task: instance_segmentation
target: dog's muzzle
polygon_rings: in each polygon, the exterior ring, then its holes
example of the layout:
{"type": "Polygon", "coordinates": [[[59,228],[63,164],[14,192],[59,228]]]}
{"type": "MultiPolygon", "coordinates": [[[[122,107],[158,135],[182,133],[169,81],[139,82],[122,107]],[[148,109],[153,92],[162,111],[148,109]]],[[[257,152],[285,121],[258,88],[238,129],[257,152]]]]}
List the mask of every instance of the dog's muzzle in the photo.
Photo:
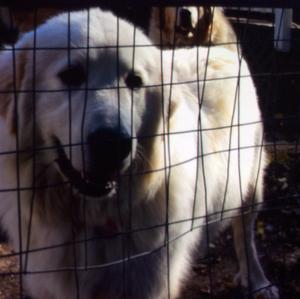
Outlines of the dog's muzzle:
{"type": "Polygon", "coordinates": [[[104,129],[100,128],[88,134],[87,139],[87,146],[84,147],[86,152],[86,158],[87,162],[83,170],[79,171],[74,168],[71,162],[67,157],[66,152],[57,140],[58,146],[57,150],[58,154],[58,158],[56,161],[63,175],[68,178],[73,188],[74,188],[84,195],[92,197],[102,197],[108,195],[117,188],[119,176],[122,172],[130,163],[130,155],[132,148],[132,139],[128,133],[120,130],[112,129],[104,129]]]}

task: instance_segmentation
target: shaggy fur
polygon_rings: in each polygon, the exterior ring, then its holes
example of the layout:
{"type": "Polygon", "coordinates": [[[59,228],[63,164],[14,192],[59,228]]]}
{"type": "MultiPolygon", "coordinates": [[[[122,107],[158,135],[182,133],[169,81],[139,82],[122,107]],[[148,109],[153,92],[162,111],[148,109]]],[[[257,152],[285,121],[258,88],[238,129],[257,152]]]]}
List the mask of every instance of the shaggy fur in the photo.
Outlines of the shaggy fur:
{"type": "Polygon", "coordinates": [[[234,30],[224,14],[222,9],[217,7],[160,7],[152,8],[148,35],[154,43],[163,47],[184,46],[195,46],[222,45],[231,50],[237,50],[237,39],[234,30]],[[189,14],[185,16],[186,24],[184,24],[184,21],[181,16],[182,12],[189,14]]]}
{"type": "Polygon", "coordinates": [[[21,252],[23,277],[26,290],[32,298],[55,299],[122,299],[153,299],[178,298],[183,282],[189,272],[194,250],[199,241],[205,242],[208,223],[220,223],[222,219],[232,218],[237,255],[240,263],[239,281],[247,290],[269,299],[278,298],[277,291],[267,280],[259,263],[253,239],[253,222],[262,200],[263,178],[266,162],[263,141],[263,129],[254,86],[246,63],[228,50],[219,47],[186,49],[160,52],[138,29],[108,13],[95,9],[71,14],[70,23],[66,14],[55,17],[33,32],[25,34],[18,43],[15,51],[7,50],[0,55],[1,92],[0,111],[0,129],[2,141],[0,145],[0,218],[16,252],[21,252]],[[85,176],[99,159],[106,165],[106,156],[100,147],[97,156],[90,155],[88,137],[96,130],[109,130],[115,127],[128,134],[132,140],[130,151],[115,174],[100,168],[96,169],[101,176],[114,177],[116,185],[104,195],[90,196],[76,190],[58,162],[65,155],[74,169],[85,176]],[[68,91],[65,72],[71,64],[84,68],[83,80],[76,83],[72,91],[68,91]]]}

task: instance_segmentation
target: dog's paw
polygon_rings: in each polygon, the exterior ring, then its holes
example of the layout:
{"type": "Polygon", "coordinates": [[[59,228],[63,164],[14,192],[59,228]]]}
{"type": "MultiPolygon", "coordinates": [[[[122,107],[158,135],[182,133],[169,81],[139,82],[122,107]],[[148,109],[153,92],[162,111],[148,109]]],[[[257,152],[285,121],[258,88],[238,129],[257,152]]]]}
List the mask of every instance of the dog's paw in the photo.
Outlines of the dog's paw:
{"type": "Polygon", "coordinates": [[[250,290],[246,281],[242,279],[240,274],[239,272],[235,275],[234,279],[234,283],[237,287],[241,287],[242,291],[244,295],[244,298],[263,299],[279,299],[279,292],[277,287],[273,285],[268,281],[261,283],[257,284],[250,290]],[[251,295],[248,294],[251,293],[251,295]]]}
{"type": "Polygon", "coordinates": [[[270,285],[263,288],[257,288],[254,290],[249,290],[249,288],[242,287],[242,291],[244,295],[243,297],[245,298],[262,299],[279,299],[279,293],[277,287],[274,286],[274,285],[270,285]]]}
{"type": "Polygon", "coordinates": [[[242,285],[241,279],[241,275],[239,271],[234,277],[233,282],[236,287],[238,287],[242,285]]]}
{"type": "Polygon", "coordinates": [[[268,286],[253,292],[253,298],[256,299],[279,299],[279,292],[277,287],[273,285],[270,285],[268,286]]]}

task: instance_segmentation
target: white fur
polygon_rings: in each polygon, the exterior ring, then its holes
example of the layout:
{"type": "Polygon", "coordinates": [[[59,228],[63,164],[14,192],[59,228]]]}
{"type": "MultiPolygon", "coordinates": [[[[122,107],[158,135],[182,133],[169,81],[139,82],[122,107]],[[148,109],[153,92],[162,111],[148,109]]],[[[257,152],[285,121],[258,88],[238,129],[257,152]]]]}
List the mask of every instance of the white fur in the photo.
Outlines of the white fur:
{"type": "MultiPolygon", "coordinates": [[[[1,107],[0,129],[2,140],[0,147],[0,187],[9,191],[0,193],[0,217],[17,253],[21,248],[26,291],[34,298],[53,299],[93,298],[102,299],[131,298],[156,299],[175,298],[179,296],[182,284],[189,270],[194,248],[206,233],[206,224],[237,216],[233,223],[241,222],[241,206],[245,207],[244,213],[254,213],[262,202],[263,174],[266,163],[263,142],[263,131],[256,93],[246,62],[224,48],[198,48],[162,52],[155,48],[139,30],[109,13],[94,9],[89,13],[90,27],[86,27],[88,16],[86,11],[71,14],[71,41],[68,45],[68,15],[57,16],[35,31],[24,35],[17,45],[15,54],[7,51],[0,56],[1,83],[1,90],[10,91],[9,95],[1,94],[1,107]],[[111,113],[117,109],[120,104],[120,119],[132,128],[131,132],[136,141],[132,145],[133,162],[121,175],[118,196],[85,199],[79,194],[71,196],[68,186],[41,188],[46,185],[53,185],[65,181],[55,162],[58,153],[53,148],[53,134],[64,144],[73,143],[78,145],[97,121],[109,126],[111,113]],[[71,110],[68,92],[58,91],[65,88],[56,74],[68,64],[68,50],[58,50],[54,48],[71,46],[71,58],[84,64],[89,56],[89,91],[72,91],[71,110]],[[125,75],[132,70],[133,60],[135,70],[143,78],[144,86],[133,91],[125,86],[125,75]],[[106,221],[113,221],[118,228],[117,235],[107,231],[106,221]],[[18,106],[18,129],[14,128],[13,113],[16,98],[18,106]],[[16,135],[19,140],[20,155],[3,153],[16,150],[16,135]],[[83,133],[81,126],[85,97],[87,101],[83,133]],[[13,78],[19,78],[15,87],[23,91],[14,96],[13,78]],[[33,87],[33,75],[35,71],[35,94],[24,92],[33,87]],[[69,111],[72,115],[71,134],[69,130],[69,111]],[[16,54],[16,75],[12,62],[16,54]],[[33,141],[39,151],[32,153],[33,141]],[[34,192],[28,189],[34,185],[39,188],[34,192]],[[18,187],[24,188],[19,192],[10,190],[18,187]],[[32,137],[33,128],[36,128],[36,138],[32,137]],[[20,166],[18,179],[16,164],[20,166]],[[116,58],[120,59],[118,72],[116,58]],[[34,52],[32,46],[40,48],[34,52]],[[123,86],[118,90],[112,87],[123,86]]],[[[241,283],[252,291],[269,285],[257,258],[252,235],[244,242],[243,229],[234,227],[238,254],[241,263],[240,276],[241,283]],[[250,258],[250,266],[246,263],[245,244],[250,258]]],[[[76,146],[65,150],[77,171],[83,168],[82,153],[86,147],[76,146]]],[[[268,298],[278,298],[275,287],[258,292],[268,298]]],[[[252,232],[253,215],[245,217],[246,232],[252,232]]]]}

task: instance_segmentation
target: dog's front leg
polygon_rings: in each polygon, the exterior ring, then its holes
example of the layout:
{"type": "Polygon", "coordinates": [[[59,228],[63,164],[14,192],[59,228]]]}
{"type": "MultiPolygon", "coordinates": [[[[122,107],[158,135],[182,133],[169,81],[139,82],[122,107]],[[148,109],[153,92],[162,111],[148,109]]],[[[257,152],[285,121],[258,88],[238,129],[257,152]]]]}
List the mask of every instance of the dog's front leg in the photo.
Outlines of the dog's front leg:
{"type": "Polygon", "coordinates": [[[246,290],[248,294],[252,294],[252,298],[274,299],[279,299],[278,289],[273,285],[270,282],[266,277],[262,268],[257,254],[254,237],[254,225],[256,217],[256,213],[253,213],[241,215],[234,218],[232,222],[235,248],[240,268],[235,280],[246,290]]]}

